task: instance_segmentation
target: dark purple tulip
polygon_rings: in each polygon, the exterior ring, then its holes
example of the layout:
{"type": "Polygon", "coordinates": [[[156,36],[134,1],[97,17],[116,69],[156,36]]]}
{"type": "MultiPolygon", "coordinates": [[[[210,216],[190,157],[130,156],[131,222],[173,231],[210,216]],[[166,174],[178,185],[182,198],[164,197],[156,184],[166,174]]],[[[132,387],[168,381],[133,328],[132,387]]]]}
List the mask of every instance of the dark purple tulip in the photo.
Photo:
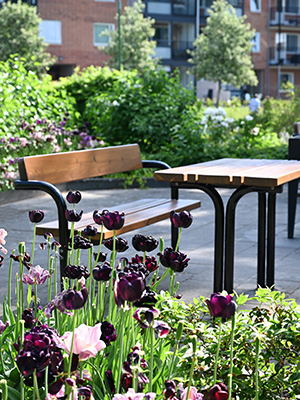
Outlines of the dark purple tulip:
{"type": "Polygon", "coordinates": [[[209,399],[212,400],[227,400],[228,398],[228,390],[227,386],[223,383],[219,383],[214,385],[209,389],[209,399]]]}
{"type": "Polygon", "coordinates": [[[99,254],[99,258],[98,255],[98,254],[99,253],[95,252],[92,254],[94,255],[94,259],[97,260],[97,256],[98,258],[98,263],[99,262],[101,263],[106,261],[107,255],[107,253],[101,252],[99,254]]]}
{"type": "Polygon", "coordinates": [[[101,214],[101,218],[106,229],[111,230],[118,230],[122,228],[124,224],[125,220],[125,213],[123,212],[114,211],[112,212],[107,210],[103,210],[101,214]]]}
{"type": "Polygon", "coordinates": [[[93,213],[93,219],[95,223],[99,225],[103,225],[102,217],[98,210],[95,210],[93,213]]]}
{"type": "Polygon", "coordinates": [[[156,260],[155,256],[146,256],[145,259],[144,263],[143,261],[143,257],[138,255],[132,258],[131,263],[132,264],[136,264],[140,265],[146,269],[147,273],[150,273],[154,271],[158,268],[157,260],[156,260]]]}
{"type": "Polygon", "coordinates": [[[74,210],[66,210],[65,213],[65,218],[70,222],[77,222],[81,220],[83,212],[83,210],[81,210],[79,214],[74,210]]]}
{"type": "Polygon", "coordinates": [[[102,265],[98,265],[92,270],[93,278],[97,281],[107,281],[110,279],[112,271],[112,268],[111,268],[109,263],[106,262],[102,265]]]}
{"type": "Polygon", "coordinates": [[[87,268],[83,265],[67,265],[64,270],[66,276],[70,279],[79,279],[83,277],[86,279],[90,276],[90,274],[87,268]]]}
{"type": "Polygon", "coordinates": [[[226,296],[215,293],[211,295],[211,299],[209,301],[207,298],[206,302],[208,306],[211,316],[217,318],[229,318],[233,316],[235,312],[237,307],[235,302],[232,299],[231,295],[226,295],[226,296]]]}
{"type": "Polygon", "coordinates": [[[133,304],[136,307],[149,307],[154,306],[157,302],[157,293],[149,288],[147,285],[146,287],[143,293],[142,292],[142,297],[133,304]]]}
{"type": "Polygon", "coordinates": [[[25,309],[22,314],[22,317],[21,317],[25,322],[24,326],[25,326],[26,329],[29,329],[33,327],[34,325],[34,317],[31,309],[25,309]]]}
{"type": "Polygon", "coordinates": [[[3,333],[9,324],[9,323],[7,320],[4,324],[0,319],[0,335],[3,333]]]}
{"type": "Polygon", "coordinates": [[[133,236],[132,240],[132,244],[136,251],[150,252],[156,249],[158,245],[158,240],[154,237],[150,235],[149,236],[145,236],[140,234],[137,234],[133,236]]]}
{"type": "Polygon", "coordinates": [[[29,253],[25,252],[23,256],[19,255],[17,255],[11,254],[10,257],[15,261],[19,262],[21,257],[22,264],[29,270],[32,265],[30,262],[31,261],[31,257],[29,253]]]}
{"type": "MultiPolygon", "coordinates": [[[[78,235],[75,235],[73,241],[73,242],[74,249],[88,249],[92,247],[93,245],[89,240],[85,238],[78,235]]],[[[72,243],[72,239],[70,237],[69,242],[70,247],[72,243]]]]}
{"type": "Polygon", "coordinates": [[[84,236],[88,237],[92,237],[96,236],[98,231],[97,232],[97,228],[90,225],[87,225],[85,229],[82,232],[84,236]]]}
{"type": "Polygon", "coordinates": [[[144,278],[140,275],[134,273],[130,274],[123,274],[120,278],[120,274],[116,281],[115,286],[115,295],[117,306],[121,305],[125,301],[134,302],[141,298],[143,292],[145,288],[144,278]]]}
{"type": "MultiPolygon", "coordinates": [[[[129,248],[128,243],[125,239],[119,238],[115,238],[115,246],[116,252],[124,252],[129,248]]],[[[110,238],[103,241],[104,246],[110,250],[113,251],[113,238],[110,238]]]]}
{"type": "Polygon", "coordinates": [[[176,396],[176,386],[175,382],[170,380],[166,380],[165,382],[165,386],[166,388],[163,392],[165,399],[171,399],[176,396]]]}
{"type": "Polygon", "coordinates": [[[179,228],[187,228],[192,224],[193,218],[190,212],[186,211],[182,211],[179,213],[174,212],[176,211],[171,211],[170,215],[170,219],[174,227],[179,228]]]}
{"type": "Polygon", "coordinates": [[[36,210],[32,210],[30,211],[29,212],[29,218],[32,223],[38,223],[42,221],[44,217],[44,212],[40,210],[34,211],[36,210]]]}
{"type": "Polygon", "coordinates": [[[181,272],[188,266],[188,262],[189,260],[185,254],[179,251],[175,251],[170,247],[168,247],[165,249],[163,254],[159,253],[158,254],[162,265],[167,268],[171,268],[174,272],[181,272]]]}
{"type": "Polygon", "coordinates": [[[110,390],[112,394],[115,393],[115,389],[116,390],[113,378],[112,372],[113,371],[109,370],[105,372],[105,376],[107,380],[110,390]]]}
{"type": "Polygon", "coordinates": [[[88,292],[86,287],[83,287],[80,291],[76,291],[72,289],[69,289],[63,296],[63,302],[66,309],[70,310],[74,310],[82,308],[85,304],[88,296],[88,292]]]}
{"type": "Polygon", "coordinates": [[[77,390],[79,397],[85,399],[83,400],[88,400],[92,398],[94,398],[92,394],[92,387],[89,385],[85,386],[84,386],[77,388],[77,390]]]}
{"type": "Polygon", "coordinates": [[[117,339],[117,335],[115,329],[115,327],[107,321],[103,321],[101,325],[101,335],[100,340],[105,341],[103,342],[107,345],[105,346],[109,346],[111,342],[115,341],[117,339]]]}
{"type": "Polygon", "coordinates": [[[82,197],[80,192],[78,191],[74,191],[76,192],[69,191],[66,197],[67,201],[71,204],[76,204],[80,202],[81,198],[82,197]]]}
{"type": "Polygon", "coordinates": [[[1,254],[0,257],[0,268],[2,266],[4,258],[1,254]]]}

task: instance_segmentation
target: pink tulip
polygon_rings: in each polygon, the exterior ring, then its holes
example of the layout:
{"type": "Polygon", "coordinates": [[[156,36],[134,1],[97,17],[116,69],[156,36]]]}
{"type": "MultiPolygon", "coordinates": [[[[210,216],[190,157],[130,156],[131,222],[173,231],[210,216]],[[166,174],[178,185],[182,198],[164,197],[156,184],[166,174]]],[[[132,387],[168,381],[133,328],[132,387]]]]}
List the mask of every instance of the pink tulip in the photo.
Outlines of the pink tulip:
{"type": "Polygon", "coordinates": [[[24,274],[22,280],[25,284],[33,285],[36,284],[42,284],[50,277],[50,273],[49,272],[38,265],[35,267],[31,267],[29,271],[29,274],[24,274]]]}
{"type": "Polygon", "coordinates": [[[129,388],[126,394],[115,394],[112,400],[143,400],[145,397],[150,400],[154,400],[156,394],[151,392],[144,394],[146,393],[135,393],[134,389],[133,388],[129,388]]]}
{"type": "Polygon", "coordinates": [[[1,245],[4,245],[6,243],[5,238],[7,236],[7,232],[2,227],[0,230],[0,249],[5,255],[7,252],[7,250],[1,245]]]}
{"type": "MultiPolygon", "coordinates": [[[[101,324],[97,324],[93,327],[82,324],[75,329],[74,335],[74,339],[73,354],[79,355],[79,360],[82,361],[86,360],[92,357],[96,357],[97,353],[101,350],[106,347],[104,341],[100,340],[101,332],[101,324]]],[[[58,346],[62,348],[70,354],[73,332],[67,332],[60,338],[60,342],[58,346]]]]}

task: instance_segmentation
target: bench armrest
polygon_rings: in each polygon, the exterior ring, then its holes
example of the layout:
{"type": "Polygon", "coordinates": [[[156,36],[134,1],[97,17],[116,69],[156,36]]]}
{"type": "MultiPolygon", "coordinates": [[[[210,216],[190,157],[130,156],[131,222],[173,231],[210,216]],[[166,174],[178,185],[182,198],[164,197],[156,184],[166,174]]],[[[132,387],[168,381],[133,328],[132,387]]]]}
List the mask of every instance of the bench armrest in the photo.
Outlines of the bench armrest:
{"type": "Polygon", "coordinates": [[[59,231],[59,243],[61,244],[60,251],[63,261],[61,264],[61,276],[64,276],[64,272],[62,266],[64,267],[66,264],[67,258],[68,238],[69,240],[68,227],[68,222],[65,216],[65,212],[67,208],[66,203],[60,191],[53,185],[47,182],[34,180],[30,181],[16,180],[15,183],[15,190],[39,190],[43,191],[47,193],[52,197],[56,204],[58,213],[59,231]]]}
{"type": "Polygon", "coordinates": [[[143,168],[151,168],[166,169],[170,169],[171,167],[166,163],[161,161],[151,160],[142,160],[142,164],[143,168]]]}

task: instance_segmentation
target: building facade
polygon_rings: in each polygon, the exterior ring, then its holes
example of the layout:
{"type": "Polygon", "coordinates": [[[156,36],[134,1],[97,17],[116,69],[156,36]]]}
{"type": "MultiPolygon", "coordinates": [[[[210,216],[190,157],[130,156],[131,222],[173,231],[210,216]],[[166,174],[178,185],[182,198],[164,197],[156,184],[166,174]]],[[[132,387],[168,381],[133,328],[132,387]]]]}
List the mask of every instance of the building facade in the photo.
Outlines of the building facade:
{"type": "MultiPolygon", "coordinates": [[[[296,86],[300,86],[300,0],[228,0],[234,7],[238,15],[247,15],[247,20],[256,31],[253,41],[252,57],[255,71],[259,82],[256,88],[244,87],[240,90],[229,86],[225,87],[232,95],[243,96],[247,92],[258,92],[261,96],[284,97],[286,93],[283,83],[290,82],[296,86]]],[[[56,57],[56,62],[50,71],[54,78],[71,74],[76,66],[82,68],[92,65],[104,65],[108,58],[101,50],[107,43],[108,37],[98,36],[104,29],[117,29],[117,21],[115,17],[118,11],[118,0],[26,0],[25,2],[36,6],[42,21],[40,28],[40,33],[48,44],[48,51],[56,57]]],[[[213,0],[144,0],[145,6],[145,16],[150,16],[155,19],[156,34],[155,39],[157,43],[156,52],[157,56],[161,58],[161,63],[168,72],[178,68],[180,73],[182,84],[194,86],[196,82],[190,73],[187,50],[193,48],[193,41],[205,26],[213,0]]],[[[201,96],[214,90],[214,84],[210,82],[199,82],[197,86],[202,89],[201,96]]],[[[130,0],[121,0],[121,9],[130,4],[130,0]]],[[[6,0],[0,0],[0,4],[6,0]]]]}

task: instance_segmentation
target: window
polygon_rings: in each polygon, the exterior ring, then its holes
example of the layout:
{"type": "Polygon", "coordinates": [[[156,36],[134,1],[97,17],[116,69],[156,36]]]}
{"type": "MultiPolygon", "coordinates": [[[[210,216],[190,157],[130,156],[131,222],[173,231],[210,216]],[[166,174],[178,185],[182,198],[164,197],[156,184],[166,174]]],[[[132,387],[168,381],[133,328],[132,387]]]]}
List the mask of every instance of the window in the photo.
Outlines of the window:
{"type": "Polygon", "coordinates": [[[250,11],[253,12],[261,12],[261,0],[250,0],[250,11]]]}
{"type": "Polygon", "coordinates": [[[49,44],[53,44],[60,45],[62,44],[61,25],[61,21],[47,20],[42,20],[39,26],[39,36],[44,38],[44,41],[49,44]]]}
{"type": "Polygon", "coordinates": [[[94,26],[93,37],[94,35],[94,45],[97,46],[106,46],[109,40],[109,36],[107,35],[100,35],[106,30],[114,30],[115,27],[114,24],[95,23],[94,26]]]}
{"type": "Polygon", "coordinates": [[[286,47],[288,52],[292,52],[294,53],[298,52],[298,35],[295,35],[287,34],[286,41],[286,47]]]}
{"type": "Polygon", "coordinates": [[[298,14],[299,12],[299,0],[286,0],[286,12],[289,13],[294,14],[298,14]]]}
{"type": "Polygon", "coordinates": [[[252,46],[253,44],[252,51],[254,53],[259,53],[260,51],[260,32],[256,32],[255,35],[255,36],[251,42],[252,46]]]}
{"type": "Polygon", "coordinates": [[[288,72],[283,72],[285,73],[281,73],[280,78],[280,91],[283,92],[287,91],[284,87],[284,85],[288,83],[288,82],[294,85],[294,73],[288,72]]]}
{"type": "Polygon", "coordinates": [[[157,22],[154,24],[155,32],[154,39],[157,43],[157,46],[161,47],[170,46],[170,27],[169,23],[165,22],[157,22]]]}

